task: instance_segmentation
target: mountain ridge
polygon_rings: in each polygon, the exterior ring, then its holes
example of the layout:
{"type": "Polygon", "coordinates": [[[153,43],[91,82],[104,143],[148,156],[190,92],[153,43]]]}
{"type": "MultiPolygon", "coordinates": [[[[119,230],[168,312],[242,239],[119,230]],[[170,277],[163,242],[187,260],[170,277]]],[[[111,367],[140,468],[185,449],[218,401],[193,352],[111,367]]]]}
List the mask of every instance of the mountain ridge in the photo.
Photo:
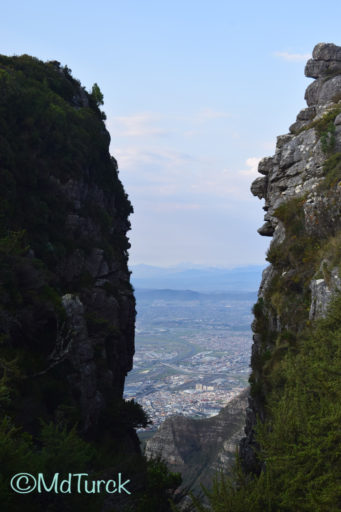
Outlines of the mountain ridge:
{"type": "Polygon", "coordinates": [[[182,485],[185,489],[198,492],[201,484],[210,487],[214,476],[218,472],[229,473],[233,464],[238,443],[243,435],[243,428],[245,420],[245,412],[247,401],[248,390],[244,390],[231,400],[217,415],[203,419],[193,419],[182,416],[170,416],[162,423],[158,431],[146,442],[145,453],[149,459],[160,456],[165,460],[172,471],[181,472],[183,480],[182,485]]]}
{"type": "Polygon", "coordinates": [[[226,268],[212,267],[190,268],[185,269],[176,267],[170,267],[166,268],[147,266],[131,266],[132,274],[131,279],[132,283],[135,288],[164,289],[182,290],[187,289],[200,292],[237,291],[253,291],[257,290],[264,266],[253,265],[253,266],[226,268]]]}

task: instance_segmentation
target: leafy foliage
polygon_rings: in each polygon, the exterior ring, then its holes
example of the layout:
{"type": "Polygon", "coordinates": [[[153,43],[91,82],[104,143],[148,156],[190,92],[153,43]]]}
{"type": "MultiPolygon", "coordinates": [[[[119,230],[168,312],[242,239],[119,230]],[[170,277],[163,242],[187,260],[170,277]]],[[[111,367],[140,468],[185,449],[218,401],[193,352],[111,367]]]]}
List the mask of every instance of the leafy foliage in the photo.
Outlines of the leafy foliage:
{"type": "Polygon", "coordinates": [[[97,496],[95,498],[83,495],[39,494],[35,493],[24,495],[19,495],[10,490],[10,480],[15,474],[25,472],[34,475],[42,472],[48,482],[57,471],[61,474],[61,478],[66,478],[69,471],[74,472],[89,472],[95,453],[93,448],[79,437],[75,428],[68,430],[64,427],[50,423],[42,423],[39,433],[34,437],[15,427],[8,417],[4,417],[0,425],[0,501],[3,509],[9,512],[16,512],[21,506],[30,512],[35,512],[39,510],[47,510],[54,512],[61,510],[67,510],[82,511],[86,505],[87,510],[95,512],[99,510],[103,497],[97,496]]]}
{"type": "Polygon", "coordinates": [[[102,105],[103,105],[104,101],[104,98],[102,93],[97,83],[94,83],[94,84],[92,88],[92,93],[91,93],[97,105],[97,106],[102,105]]]}
{"type": "MultiPolygon", "coordinates": [[[[245,475],[237,465],[234,476],[229,479],[217,479],[211,492],[207,492],[211,512],[260,512],[267,511],[272,512],[313,511],[320,512],[341,510],[341,465],[340,461],[341,383],[340,361],[341,355],[341,297],[338,297],[331,306],[328,316],[311,326],[301,333],[296,342],[282,357],[275,370],[271,372],[272,391],[267,400],[267,419],[263,425],[260,421],[257,430],[257,441],[259,445],[259,457],[263,465],[263,470],[259,477],[252,475],[245,475]]],[[[197,510],[206,510],[203,506],[197,504],[197,510]]]]}
{"type": "Polygon", "coordinates": [[[322,132],[320,137],[322,150],[325,154],[329,153],[334,149],[336,140],[335,137],[335,132],[336,130],[335,125],[333,121],[330,121],[325,131],[322,132]]]}
{"type": "MultiPolygon", "coordinates": [[[[117,164],[108,153],[109,135],[104,128],[101,113],[98,108],[101,96],[98,86],[90,96],[71,75],[69,68],[61,68],[59,63],[53,62],[46,64],[29,56],[15,57],[0,56],[0,149],[1,153],[0,178],[3,185],[0,196],[0,234],[6,234],[7,230],[17,231],[24,229],[29,236],[30,244],[36,255],[53,269],[60,257],[75,249],[75,240],[66,237],[66,233],[61,227],[65,225],[67,210],[71,208],[59,183],[65,184],[70,179],[84,179],[90,187],[100,187],[107,198],[115,197],[117,216],[125,221],[132,209],[117,175],[117,164]]],[[[125,251],[128,247],[122,235],[118,243],[125,251]]],[[[101,223],[106,235],[110,238],[110,230],[101,223]]],[[[92,216],[91,206],[87,214],[92,216]]],[[[77,246],[83,244],[79,239],[77,246]]]]}
{"type": "Polygon", "coordinates": [[[325,177],[322,183],[320,189],[324,190],[333,188],[337,186],[341,180],[341,153],[337,152],[330,156],[324,163],[323,168],[325,177]]]}
{"type": "MultiPolygon", "coordinates": [[[[260,413],[257,423],[254,442],[258,449],[259,474],[244,474],[238,462],[231,478],[217,478],[211,491],[206,492],[212,512],[245,512],[251,510],[255,512],[336,511],[341,509],[341,438],[340,434],[341,406],[341,296],[336,297],[326,318],[313,323],[309,320],[310,298],[310,283],[313,278],[323,278],[327,284],[332,278],[332,270],[341,265],[341,245],[340,232],[332,224],[325,230],[308,231],[305,209],[306,198],[302,195],[281,204],[274,214],[283,223],[285,230],[285,239],[283,243],[273,242],[266,257],[273,264],[273,274],[262,296],[254,306],[256,342],[252,355],[251,393],[260,413]]],[[[334,153],[324,163],[325,179],[320,186],[322,197],[333,195],[340,180],[340,153],[334,153]]],[[[323,134],[335,111],[314,126],[323,134]]],[[[198,510],[203,511],[208,508],[194,499],[198,510]]]]}
{"type": "MultiPolygon", "coordinates": [[[[306,125],[297,132],[298,133],[314,128],[319,138],[325,134],[329,131],[334,132],[334,128],[330,128],[338,114],[341,113],[341,105],[336,106],[331,108],[327,110],[327,111],[323,116],[316,119],[306,125]]],[[[334,101],[336,104],[339,98],[335,96],[334,101]]]]}
{"type": "Polygon", "coordinates": [[[310,290],[309,285],[320,261],[321,238],[307,233],[305,229],[305,218],[304,209],[305,197],[293,198],[279,206],[275,212],[276,217],[284,223],[286,234],[285,241],[280,244],[272,244],[267,254],[267,259],[277,271],[277,276],[273,279],[266,298],[281,319],[282,327],[292,330],[297,330],[307,317],[309,309],[310,290]]]}
{"type": "Polygon", "coordinates": [[[147,511],[168,512],[172,509],[170,504],[172,495],[177,487],[181,484],[181,475],[178,473],[170,473],[165,463],[160,458],[148,460],[147,473],[147,479],[144,491],[138,502],[137,507],[133,512],[143,512],[147,511]]]}

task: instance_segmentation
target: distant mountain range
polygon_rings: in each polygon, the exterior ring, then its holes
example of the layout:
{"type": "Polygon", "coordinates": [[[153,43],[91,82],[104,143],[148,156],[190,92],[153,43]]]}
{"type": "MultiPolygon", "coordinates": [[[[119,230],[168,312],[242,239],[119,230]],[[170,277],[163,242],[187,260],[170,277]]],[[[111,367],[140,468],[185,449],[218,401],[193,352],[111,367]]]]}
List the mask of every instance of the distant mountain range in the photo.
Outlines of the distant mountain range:
{"type": "Polygon", "coordinates": [[[181,266],[165,268],[141,264],[131,266],[132,274],[131,280],[135,289],[161,289],[184,290],[192,290],[200,292],[220,292],[225,291],[254,292],[259,288],[262,271],[265,265],[257,265],[232,268],[221,268],[196,266],[185,268],[181,266]]]}
{"type": "Polygon", "coordinates": [[[202,303],[206,303],[219,302],[229,300],[238,301],[238,300],[255,302],[257,295],[256,291],[243,291],[238,290],[234,291],[199,292],[191,290],[156,289],[135,288],[135,296],[139,303],[143,303],[144,302],[149,303],[156,300],[169,302],[176,301],[190,302],[194,301],[202,303]]]}

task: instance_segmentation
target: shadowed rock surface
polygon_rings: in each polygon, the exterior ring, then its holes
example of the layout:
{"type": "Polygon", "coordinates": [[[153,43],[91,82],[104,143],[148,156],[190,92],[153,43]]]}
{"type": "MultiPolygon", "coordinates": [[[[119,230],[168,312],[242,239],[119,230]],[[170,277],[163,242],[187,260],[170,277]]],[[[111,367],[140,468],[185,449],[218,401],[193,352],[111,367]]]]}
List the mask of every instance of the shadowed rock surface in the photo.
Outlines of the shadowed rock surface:
{"type": "Polygon", "coordinates": [[[13,277],[11,286],[5,282],[0,321],[0,331],[5,336],[8,347],[26,352],[40,360],[33,369],[27,370],[22,399],[30,402],[31,416],[26,419],[27,427],[38,416],[61,415],[62,405],[66,400],[79,418],[83,433],[97,437],[100,417],[110,400],[122,398],[125,375],[131,369],[134,346],[135,303],[127,265],[127,251],[129,244],[126,233],[130,226],[128,218],[132,208],[119,180],[116,161],[109,154],[110,137],[95,99],[71,76],[70,71],[56,62],[44,63],[27,56],[16,58],[0,57],[1,156],[0,167],[2,185],[0,234],[12,249],[12,261],[7,274],[13,277]],[[68,389],[64,397],[62,392],[46,397],[48,404],[35,393],[37,386],[43,388],[46,381],[55,381],[58,388],[61,375],[68,389]]]}
{"type": "Polygon", "coordinates": [[[159,467],[154,470],[162,477],[152,480],[157,490],[157,502],[150,488],[149,468],[141,454],[135,428],[146,424],[146,415],[136,403],[123,401],[124,378],[132,366],[134,347],[135,301],[127,265],[129,244],[127,234],[132,207],[119,179],[117,163],[109,152],[110,137],[104,123],[105,115],[100,109],[102,97],[97,85],[89,94],[71,74],[71,70],[55,61],[45,63],[27,55],[17,57],[0,56],[0,479],[0,502],[3,510],[13,512],[22,508],[29,511],[62,510],[80,511],[123,510],[142,500],[146,509],[156,512],[169,510],[168,497],[178,482],[159,467]],[[89,496],[34,492],[23,498],[10,490],[10,481],[13,475],[23,471],[48,475],[83,472],[108,481],[122,472],[122,480],[131,479],[128,488],[132,494],[105,494],[89,496]]]}
{"type": "Polygon", "coordinates": [[[234,461],[238,444],[243,434],[243,429],[245,422],[245,413],[248,391],[246,390],[234,398],[216,416],[205,419],[193,419],[177,415],[166,419],[152,438],[147,441],[145,451],[148,458],[160,456],[166,461],[170,471],[181,472],[183,479],[183,486],[196,490],[200,490],[200,482],[209,488],[217,471],[228,473],[234,461]]]}

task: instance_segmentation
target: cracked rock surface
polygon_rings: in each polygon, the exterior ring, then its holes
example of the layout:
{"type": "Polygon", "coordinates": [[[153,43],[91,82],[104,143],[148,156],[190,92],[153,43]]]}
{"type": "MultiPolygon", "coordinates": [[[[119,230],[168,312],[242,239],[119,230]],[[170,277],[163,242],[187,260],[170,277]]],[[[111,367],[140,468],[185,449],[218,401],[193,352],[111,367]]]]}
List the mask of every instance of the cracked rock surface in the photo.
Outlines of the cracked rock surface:
{"type": "MultiPolygon", "coordinates": [[[[340,270],[337,264],[339,253],[338,243],[341,226],[341,175],[338,170],[341,157],[341,47],[328,43],[320,43],[314,47],[312,58],[306,64],[305,75],[314,79],[305,92],[305,99],[308,106],[299,112],[295,121],[290,127],[289,133],[278,137],[275,154],[260,161],[258,171],[262,175],[251,184],[251,193],[264,201],[265,223],[258,231],[262,236],[272,237],[267,259],[272,263],[264,270],[259,292],[259,306],[263,320],[263,333],[258,320],[253,323],[254,332],[251,362],[254,391],[262,386],[264,369],[260,362],[266,353],[268,358],[280,350],[286,350],[269,342],[269,338],[279,340],[281,332],[298,333],[308,322],[324,316],[333,297],[341,288],[340,270]],[[297,314],[299,307],[303,312],[297,314]]],[[[256,445],[254,428],[258,417],[261,421],[265,418],[264,392],[253,391],[250,396],[245,430],[246,436],[239,447],[245,470],[258,473],[260,469],[255,456],[256,445]]]]}

